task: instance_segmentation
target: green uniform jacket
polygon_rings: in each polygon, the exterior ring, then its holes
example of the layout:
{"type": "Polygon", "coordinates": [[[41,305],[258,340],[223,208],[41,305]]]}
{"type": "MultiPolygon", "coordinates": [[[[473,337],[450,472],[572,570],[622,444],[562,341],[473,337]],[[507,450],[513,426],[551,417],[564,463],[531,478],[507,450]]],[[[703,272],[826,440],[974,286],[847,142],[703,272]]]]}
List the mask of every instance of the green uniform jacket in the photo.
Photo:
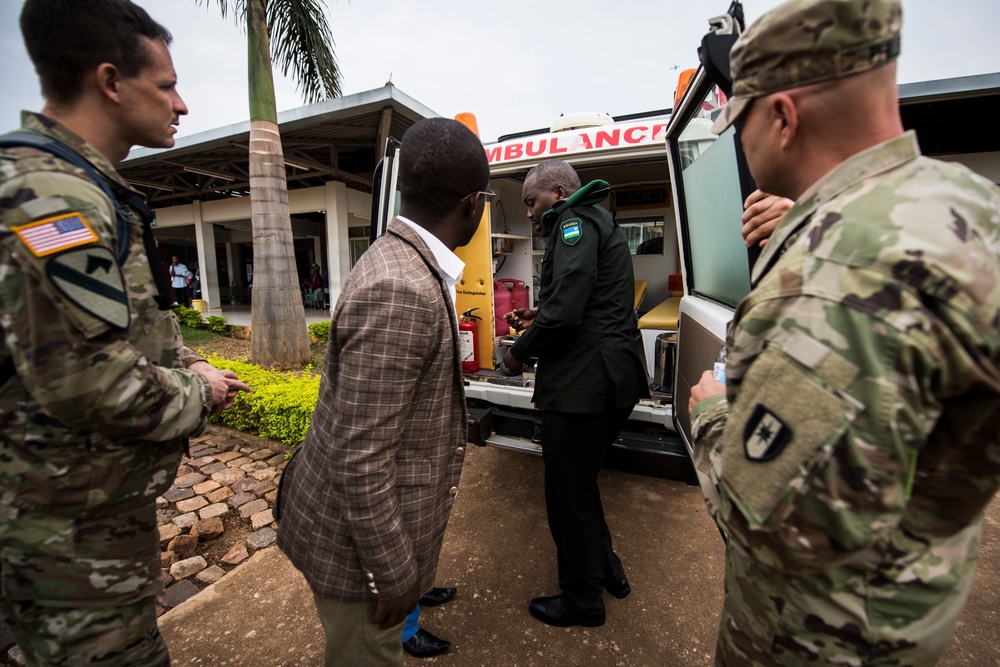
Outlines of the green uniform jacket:
{"type": "Polygon", "coordinates": [[[692,414],[696,466],[711,513],[729,537],[726,562],[727,588],[715,664],[734,665],[933,665],[946,645],[971,587],[980,541],[982,512],[1000,484],[1000,189],[963,167],[920,157],[914,134],[908,133],[853,156],[812,186],[784,217],[754,268],[753,289],[737,308],[728,339],[727,394],[699,401],[692,414]]]}
{"type": "Polygon", "coordinates": [[[555,208],[558,216],[551,228],[542,261],[538,315],[510,350],[518,360],[538,357],[536,387],[533,398],[540,410],[573,413],[597,413],[634,406],[639,398],[649,396],[644,364],[637,351],[637,324],[634,312],[634,279],[630,252],[624,234],[605,209],[596,204],[572,206],[560,201],[555,208]]]}
{"type": "MultiPolygon", "coordinates": [[[[156,306],[154,280],[142,241],[141,224],[131,224],[132,244],[123,267],[116,260],[116,214],[109,200],[82,171],[35,148],[0,149],[0,366],[8,369],[0,379],[0,545],[3,570],[2,593],[9,600],[28,599],[98,605],[146,597],[160,590],[154,499],[171,485],[187,437],[204,429],[212,396],[206,379],[185,367],[201,358],[183,347],[175,315],[156,306]]],[[[101,153],[54,121],[38,114],[24,114],[24,128],[54,137],[86,157],[111,183],[128,187],[101,153]]]]}

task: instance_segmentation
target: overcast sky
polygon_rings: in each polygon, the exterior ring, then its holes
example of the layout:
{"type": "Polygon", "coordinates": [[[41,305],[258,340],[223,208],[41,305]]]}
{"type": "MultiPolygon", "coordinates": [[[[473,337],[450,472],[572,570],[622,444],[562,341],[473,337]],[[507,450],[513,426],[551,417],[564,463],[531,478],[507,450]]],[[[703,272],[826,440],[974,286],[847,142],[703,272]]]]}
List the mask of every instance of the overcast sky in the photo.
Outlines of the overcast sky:
{"type": "MultiPolygon", "coordinates": [[[[509,0],[486,2],[479,0],[329,0],[328,14],[343,79],[342,92],[347,95],[381,87],[390,79],[403,92],[444,117],[468,110],[477,115],[483,141],[493,141],[500,135],[547,126],[562,113],[597,111],[618,115],[670,107],[679,70],[697,65],[696,50],[712,16],[725,12],[731,0],[509,0]]],[[[178,137],[248,120],[245,37],[231,16],[223,21],[215,5],[199,7],[194,0],[136,0],[173,33],[172,53],[179,78],[179,90],[191,112],[181,120],[178,137]]],[[[1000,0],[904,0],[903,54],[900,61],[899,83],[937,79],[1000,71],[997,30],[1000,25],[1000,0]]],[[[0,132],[18,126],[20,109],[40,110],[43,101],[16,25],[21,0],[0,0],[0,132]]],[[[293,82],[276,75],[278,111],[303,105],[293,82]]],[[[779,0],[745,0],[748,22],[779,4],[779,0]]]]}

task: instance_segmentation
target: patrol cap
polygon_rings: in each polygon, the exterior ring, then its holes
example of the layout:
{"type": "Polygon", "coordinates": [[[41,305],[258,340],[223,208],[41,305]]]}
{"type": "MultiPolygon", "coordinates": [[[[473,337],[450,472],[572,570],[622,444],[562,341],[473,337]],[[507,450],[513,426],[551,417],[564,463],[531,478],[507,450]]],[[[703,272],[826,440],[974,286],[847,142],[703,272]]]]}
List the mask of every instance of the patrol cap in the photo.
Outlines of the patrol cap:
{"type": "Polygon", "coordinates": [[[790,0],[763,15],[738,38],[730,54],[734,93],[711,129],[719,135],[735,122],[753,99],[784,90],[818,83],[860,73],[889,63],[899,55],[902,14],[900,0],[790,0]]]}

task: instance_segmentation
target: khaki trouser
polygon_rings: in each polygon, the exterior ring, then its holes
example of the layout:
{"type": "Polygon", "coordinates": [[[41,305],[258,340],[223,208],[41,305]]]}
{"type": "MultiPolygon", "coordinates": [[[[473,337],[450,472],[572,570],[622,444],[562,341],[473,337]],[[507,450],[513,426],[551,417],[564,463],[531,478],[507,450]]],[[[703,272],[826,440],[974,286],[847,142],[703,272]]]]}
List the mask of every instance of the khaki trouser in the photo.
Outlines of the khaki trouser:
{"type": "Polygon", "coordinates": [[[376,612],[375,602],[341,602],[318,596],[314,593],[314,600],[319,618],[326,634],[325,667],[401,667],[403,663],[402,632],[405,621],[385,631],[369,621],[376,612]]]}

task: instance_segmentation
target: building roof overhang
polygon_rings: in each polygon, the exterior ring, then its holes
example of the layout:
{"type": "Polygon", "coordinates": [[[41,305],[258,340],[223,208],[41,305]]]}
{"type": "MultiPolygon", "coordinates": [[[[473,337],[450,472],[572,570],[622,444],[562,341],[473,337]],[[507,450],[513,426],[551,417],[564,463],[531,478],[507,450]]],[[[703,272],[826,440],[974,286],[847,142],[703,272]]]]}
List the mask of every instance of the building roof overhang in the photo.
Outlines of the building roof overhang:
{"type": "MultiPolygon", "coordinates": [[[[372,173],[388,137],[400,138],[409,127],[420,120],[440,116],[390,84],[381,88],[320,102],[279,113],[278,120],[282,141],[289,190],[318,186],[329,181],[340,181],[355,189],[370,192],[372,173]]],[[[119,167],[119,173],[157,208],[199,201],[249,196],[249,148],[250,122],[246,121],[180,138],[171,149],[134,149],[119,167]]]]}

